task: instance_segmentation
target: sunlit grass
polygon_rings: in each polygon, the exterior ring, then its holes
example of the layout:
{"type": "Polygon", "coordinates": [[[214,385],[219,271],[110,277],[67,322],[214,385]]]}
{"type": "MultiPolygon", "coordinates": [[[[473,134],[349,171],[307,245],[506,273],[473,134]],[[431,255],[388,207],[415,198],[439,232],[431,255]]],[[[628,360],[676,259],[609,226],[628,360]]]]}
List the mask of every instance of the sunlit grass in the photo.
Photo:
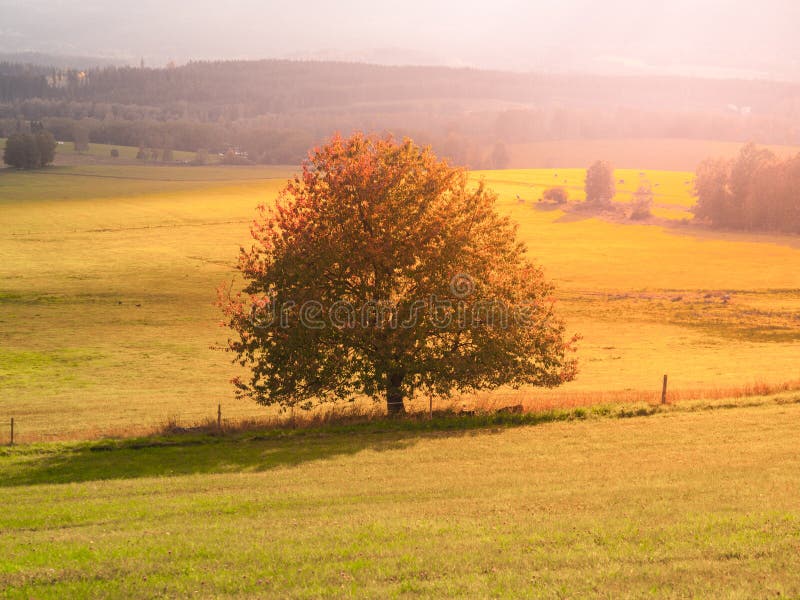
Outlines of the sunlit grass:
{"type": "MultiPolygon", "coordinates": [[[[513,169],[500,171],[477,171],[473,174],[476,179],[483,178],[489,187],[522,204],[538,205],[545,189],[556,186],[566,188],[571,201],[585,201],[584,185],[585,177],[585,169],[513,169]]],[[[680,213],[680,218],[691,219],[693,215],[688,209],[696,202],[693,196],[694,174],[687,172],[677,172],[631,169],[615,169],[616,191],[615,202],[623,205],[631,202],[633,194],[641,184],[650,184],[653,194],[654,206],[671,208],[675,213],[680,213]]]]}
{"type": "Polygon", "coordinates": [[[345,597],[593,597],[796,597],[800,592],[800,517],[796,500],[800,491],[800,459],[796,442],[800,405],[788,403],[726,409],[666,412],[647,417],[574,419],[524,427],[427,429],[382,423],[329,430],[235,434],[228,437],[191,435],[115,442],[52,444],[0,450],[0,591],[9,598],[238,596],[296,598],[345,597]]]}

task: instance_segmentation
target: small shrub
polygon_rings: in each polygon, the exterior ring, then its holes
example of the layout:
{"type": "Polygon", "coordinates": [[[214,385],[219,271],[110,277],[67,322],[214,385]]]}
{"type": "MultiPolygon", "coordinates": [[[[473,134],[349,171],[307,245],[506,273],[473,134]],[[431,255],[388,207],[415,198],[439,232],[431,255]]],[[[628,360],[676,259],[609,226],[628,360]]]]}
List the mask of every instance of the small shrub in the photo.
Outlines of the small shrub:
{"type": "Polygon", "coordinates": [[[643,182],[637,189],[633,196],[632,210],[630,216],[631,220],[643,220],[653,216],[651,211],[653,200],[653,195],[651,187],[648,182],[643,182]]]}
{"type": "Polygon", "coordinates": [[[113,158],[118,158],[119,156],[119,150],[115,148],[112,148],[110,151],[110,156],[113,158]]]}
{"type": "Polygon", "coordinates": [[[559,205],[566,203],[568,199],[568,193],[566,189],[560,186],[556,186],[547,189],[543,194],[543,200],[559,205]]]}

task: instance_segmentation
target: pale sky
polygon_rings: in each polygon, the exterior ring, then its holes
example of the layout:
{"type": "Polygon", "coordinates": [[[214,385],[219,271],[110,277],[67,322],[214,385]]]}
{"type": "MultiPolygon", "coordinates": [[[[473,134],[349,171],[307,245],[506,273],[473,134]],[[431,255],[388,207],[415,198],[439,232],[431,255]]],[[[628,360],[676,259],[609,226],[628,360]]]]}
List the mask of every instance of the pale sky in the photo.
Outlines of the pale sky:
{"type": "Polygon", "coordinates": [[[757,2],[710,0],[674,0],[650,3],[640,0],[481,1],[439,2],[418,0],[361,2],[354,0],[318,1],[196,0],[190,1],[144,0],[117,2],[106,0],[0,0],[0,52],[31,51],[138,59],[139,55],[154,63],[215,58],[326,58],[400,64],[441,64],[517,70],[659,72],[717,72],[800,78],[800,41],[795,29],[800,22],[800,2],[789,0],[761,0],[757,2]]]}

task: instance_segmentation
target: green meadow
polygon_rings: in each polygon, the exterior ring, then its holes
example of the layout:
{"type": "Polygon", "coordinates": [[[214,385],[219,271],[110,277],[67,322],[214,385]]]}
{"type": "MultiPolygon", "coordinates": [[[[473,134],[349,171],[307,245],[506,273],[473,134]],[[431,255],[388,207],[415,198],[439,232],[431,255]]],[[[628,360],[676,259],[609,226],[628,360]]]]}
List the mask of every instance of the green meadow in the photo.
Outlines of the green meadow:
{"type": "Polygon", "coordinates": [[[342,597],[395,598],[417,597],[532,598],[579,597],[638,598],[642,597],[795,598],[800,594],[800,459],[796,445],[800,395],[782,399],[602,413],[596,410],[549,414],[549,418],[465,419],[390,423],[305,430],[34,445],[0,451],[0,596],[9,598],[342,597]]]}

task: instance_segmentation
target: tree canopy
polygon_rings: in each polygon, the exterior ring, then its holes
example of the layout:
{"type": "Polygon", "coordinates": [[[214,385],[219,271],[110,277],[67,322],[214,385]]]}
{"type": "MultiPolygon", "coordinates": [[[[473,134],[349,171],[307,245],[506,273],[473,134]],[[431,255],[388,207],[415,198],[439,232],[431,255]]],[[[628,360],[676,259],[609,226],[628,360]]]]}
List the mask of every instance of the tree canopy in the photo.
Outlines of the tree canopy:
{"type": "Polygon", "coordinates": [[[708,221],[713,227],[800,233],[800,155],[781,160],[768,149],[760,148],[751,143],[743,147],[735,159],[709,159],[698,165],[695,189],[698,200],[695,210],[696,217],[708,221]]]}
{"type": "Polygon", "coordinates": [[[404,412],[404,399],[418,389],[436,396],[508,385],[556,386],[573,378],[577,365],[571,356],[576,338],[566,339],[564,323],[554,313],[553,289],[516,239],[516,226],[494,210],[495,195],[481,184],[470,184],[466,170],[452,167],[407,139],[401,143],[357,134],[347,140],[337,136],[311,153],[300,174],[288,183],[274,206],[262,205],[251,229],[254,245],[241,251],[238,268],[247,283],[242,291],[219,290],[226,324],[235,333],[226,346],[249,371],[247,379],[235,378],[237,393],[267,405],[311,407],[314,403],[366,395],[374,399],[386,398],[388,413],[404,412]]]}
{"type": "Polygon", "coordinates": [[[586,201],[591,204],[600,205],[608,204],[613,198],[616,192],[616,186],[614,178],[614,170],[611,164],[606,161],[595,161],[587,170],[585,184],[586,201]]]}
{"type": "Polygon", "coordinates": [[[4,162],[10,166],[21,169],[36,169],[52,163],[55,157],[56,142],[52,134],[42,129],[33,133],[14,133],[7,139],[3,157],[4,162]]]}

